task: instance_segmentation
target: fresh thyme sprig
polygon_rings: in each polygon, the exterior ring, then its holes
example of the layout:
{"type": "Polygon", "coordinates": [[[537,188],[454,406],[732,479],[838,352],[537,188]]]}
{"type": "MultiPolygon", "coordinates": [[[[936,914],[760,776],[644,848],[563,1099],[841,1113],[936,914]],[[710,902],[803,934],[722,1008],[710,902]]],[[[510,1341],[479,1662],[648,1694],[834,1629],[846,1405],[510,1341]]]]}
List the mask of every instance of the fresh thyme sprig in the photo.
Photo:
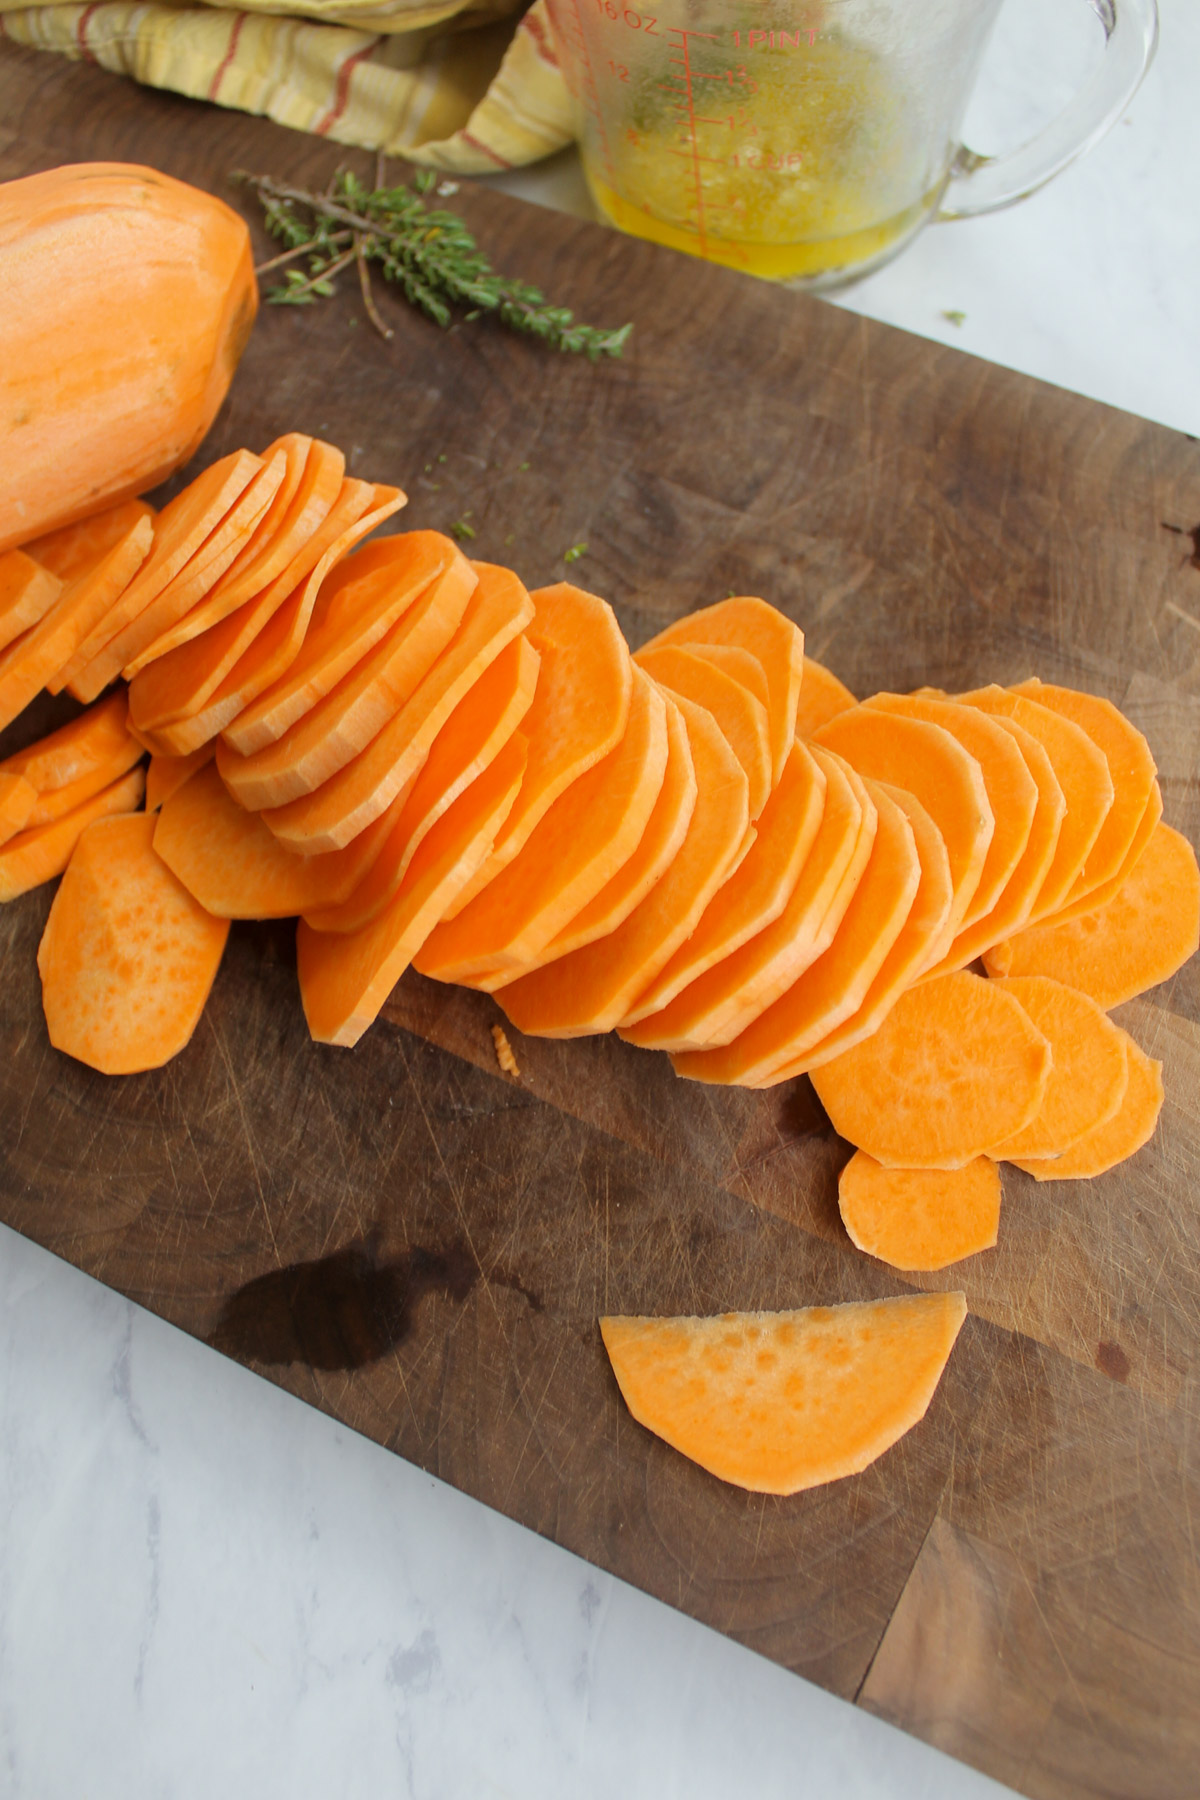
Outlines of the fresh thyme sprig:
{"type": "Polygon", "coordinates": [[[268,290],[267,301],[277,304],[307,304],[332,293],[335,275],[355,264],[367,316],[385,339],[393,335],[378,313],[371,290],[369,264],[377,264],[385,280],[397,286],[414,306],[443,328],[451,326],[459,308],[467,321],[492,312],[505,325],[533,336],[557,350],[584,354],[590,359],[620,355],[633,327],[609,330],[576,323],[570,310],[549,304],[538,288],[497,274],[460,217],[453,212],[427,207],[423,198],[438,181],[431,172],[419,172],[413,186],[368,187],[349,171],[340,171],[327,191],[319,194],[241,171],[234,177],[254,189],[263,207],[266,229],[286,246],[280,255],[259,266],[258,275],[304,260],[308,271],[288,266],[282,284],[268,290]]]}

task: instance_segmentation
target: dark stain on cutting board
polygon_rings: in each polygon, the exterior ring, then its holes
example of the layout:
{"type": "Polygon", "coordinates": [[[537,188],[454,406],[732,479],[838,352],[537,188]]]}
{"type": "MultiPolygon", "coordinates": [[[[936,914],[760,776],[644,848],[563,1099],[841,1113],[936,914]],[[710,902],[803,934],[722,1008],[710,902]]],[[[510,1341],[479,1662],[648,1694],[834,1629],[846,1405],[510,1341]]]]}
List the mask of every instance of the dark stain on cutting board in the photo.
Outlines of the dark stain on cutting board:
{"type": "MultiPolygon", "coordinates": [[[[903,1279],[851,1249],[836,1214],[836,1177],[845,1155],[805,1082],[761,1095],[697,1087],[615,1038],[555,1044],[512,1035],[520,1081],[496,1069],[491,999],[407,976],[354,1053],[312,1046],[304,1029],[287,926],[237,928],[196,1038],[163,1070],[112,1082],[54,1053],[44,1035],[34,957],[50,896],[44,889],[0,910],[0,1217],[22,1232],[400,1454],[620,1576],[1044,1800],[1137,1795],[1192,1800],[1200,1757],[1199,1385],[1200,981],[1194,968],[1120,1016],[1164,1069],[1168,1103],[1154,1142],[1099,1182],[1041,1186],[1008,1171],[998,1249],[936,1276],[903,1279]],[[870,1298],[918,1287],[963,1287],[972,1312],[926,1419],[862,1476],[782,1501],[719,1485],[636,1425],[622,1406],[596,1328],[603,1311],[697,1312],[870,1298]]],[[[727,591],[762,592],[804,627],[809,649],[856,690],[1041,676],[1108,694],[1144,728],[1158,757],[1168,820],[1200,830],[1200,624],[1194,573],[1161,523],[1197,517],[1200,449],[1184,437],[835,309],[465,185],[457,199],[495,260],[600,323],[636,323],[627,357],[599,367],[542,352],[483,321],[446,336],[381,295],[393,341],[352,326],[354,292],[314,309],[265,309],[203,458],[300,428],[336,439],[355,473],[406,487],[411,503],[394,525],[446,527],[470,509],[476,555],[512,564],[531,585],[561,577],[568,546],[589,544],[573,575],[613,600],[631,643],[727,591]]],[[[343,159],[367,173],[369,160],[257,120],[152,93],[90,68],[0,45],[0,179],[91,156],[150,162],[245,205],[227,173],[248,166],[319,186],[343,159]]],[[[0,755],[53,722],[42,702],[5,735],[0,755]]]]}

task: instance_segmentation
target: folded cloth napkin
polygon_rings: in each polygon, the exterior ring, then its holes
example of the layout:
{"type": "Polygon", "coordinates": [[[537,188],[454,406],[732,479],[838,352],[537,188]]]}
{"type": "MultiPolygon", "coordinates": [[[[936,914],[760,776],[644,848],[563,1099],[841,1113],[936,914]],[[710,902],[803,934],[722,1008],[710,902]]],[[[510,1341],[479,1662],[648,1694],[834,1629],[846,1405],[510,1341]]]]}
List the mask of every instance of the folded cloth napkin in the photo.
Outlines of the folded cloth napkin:
{"type": "Polygon", "coordinates": [[[264,116],[291,127],[456,173],[485,173],[538,160],[573,139],[570,101],[558,63],[543,0],[538,0],[514,27],[511,15],[522,0],[356,0],[248,0],[245,11],[205,5],[102,0],[97,4],[17,5],[0,0],[0,37],[95,63],[143,83],[264,116]]]}

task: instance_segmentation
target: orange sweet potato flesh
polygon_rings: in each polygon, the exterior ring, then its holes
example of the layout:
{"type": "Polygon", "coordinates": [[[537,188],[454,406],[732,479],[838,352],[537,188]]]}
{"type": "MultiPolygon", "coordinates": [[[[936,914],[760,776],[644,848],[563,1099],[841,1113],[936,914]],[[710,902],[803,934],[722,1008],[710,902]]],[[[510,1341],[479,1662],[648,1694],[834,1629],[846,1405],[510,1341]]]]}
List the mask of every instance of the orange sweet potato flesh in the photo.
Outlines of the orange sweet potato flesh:
{"type": "Polygon", "coordinates": [[[539,664],[538,656],[523,634],[507,644],[457,706],[435,738],[427,760],[407,789],[384,816],[395,817],[382,851],[367,874],[342,904],[323,908],[305,907],[304,916],[315,929],[339,932],[358,930],[376,916],[394,895],[417,848],[434,824],[495,758],[526,717],[533,700],[539,664]]]}
{"type": "Polygon", "coordinates": [[[1037,1114],[1019,1130],[992,1145],[988,1154],[999,1160],[1058,1157],[1080,1139],[1107,1123],[1119,1109],[1128,1077],[1121,1032],[1091,998],[1043,975],[999,979],[995,985],[1016,999],[1051,1046],[1052,1062],[1050,1078],[1037,1114]]]}
{"type": "Polygon", "coordinates": [[[1102,909],[1063,922],[1054,918],[996,946],[983,958],[990,974],[998,976],[1044,974],[1082,991],[1107,1010],[1169,979],[1200,947],[1200,872],[1192,845],[1170,826],[1157,824],[1146,851],[1115,897],[1102,909]]]}
{"type": "Polygon", "coordinates": [[[1086,732],[1106,756],[1114,788],[1114,800],[1077,880],[1063,901],[1067,906],[1087,898],[1123,871],[1153,793],[1156,775],[1155,764],[1146,740],[1110,701],[1097,696],[1031,679],[1018,685],[1014,691],[1073,722],[1086,732]]]}
{"type": "Polygon", "coordinates": [[[83,833],[50,910],[38,955],[45,1015],[52,1045],[105,1074],[125,1074],[161,1066],[188,1044],[213,984],[228,934],[229,924],[206,913],[154,852],[155,817],[139,814],[95,822],[83,833]]]}
{"type": "Polygon", "coordinates": [[[775,1313],[727,1314],[709,1318],[602,1317],[601,1332],[622,1396],[636,1420],[717,1478],[751,1491],[787,1495],[863,1471],[924,1416],[967,1313],[963,1293],[940,1293],[775,1313]]]}
{"type": "Polygon", "coordinates": [[[371,922],[355,932],[342,934],[317,932],[301,919],[297,935],[298,966],[302,1000],[311,1035],[317,1042],[352,1046],[373,1021],[415,953],[441,915],[449,897],[483,859],[518,792],[528,757],[527,741],[519,731],[510,738],[490,765],[439,819],[422,841],[389,903],[371,922]]]}
{"type": "Polygon", "coordinates": [[[859,703],[847,687],[823,665],[806,656],[804,660],[803,674],[795,725],[795,736],[805,740],[811,738],[825,724],[840,713],[855,708],[859,703]]]}
{"type": "Polygon", "coordinates": [[[1038,1181],[1087,1179],[1103,1174],[1136,1153],[1153,1135],[1163,1101],[1162,1064],[1150,1058],[1122,1031],[1127,1062],[1127,1083],[1120,1108],[1113,1117],[1080,1139],[1059,1157],[1044,1160],[1014,1159],[1015,1165],[1038,1181]]]}
{"type": "Polygon", "coordinates": [[[360,884],[383,847],[394,820],[386,814],[346,850],[328,856],[300,857],[279,843],[257,814],[245,812],[228,793],[211,762],[173,793],[161,809],[154,839],[156,851],[206,911],[223,918],[264,919],[296,916],[309,907],[333,905],[345,899],[360,884]]]}
{"type": "Polygon", "coordinates": [[[80,835],[94,821],[112,815],[130,813],[140,806],[144,795],[145,779],[143,769],[137,766],[99,793],[59,819],[33,829],[16,833],[0,850],[0,901],[8,901],[62,873],[67,866],[80,835]]]}
{"type": "Polygon", "coordinates": [[[566,582],[533,592],[534,617],[527,632],[542,661],[537,694],[526,725],[531,754],[524,785],[491,854],[445,916],[451,919],[518,854],[543,816],[565,790],[618,743],[626,727],[632,688],[632,667],[624,637],[608,602],[566,582]]]}
{"type": "Polygon", "coordinates": [[[795,1060],[858,1010],[912,909],[920,883],[920,864],[912,828],[902,810],[878,784],[866,783],[878,820],[869,860],[830,945],[783,993],[753,1019],[732,1042],[717,1048],[676,1053],[671,1060],[678,1076],[718,1084],[750,1084],[770,1080],[777,1065],[795,1060]]]}
{"type": "Polygon", "coordinates": [[[747,689],[769,713],[771,697],[765,670],[762,664],[751,652],[732,644],[713,645],[688,642],[687,648],[690,652],[713,664],[724,673],[747,689]]]}
{"type": "Polygon", "coordinates": [[[147,812],[157,812],[176,791],[215,756],[215,743],[209,743],[189,755],[178,757],[152,755],[146,774],[145,808],[147,812]]]}
{"type": "Polygon", "coordinates": [[[686,647],[730,647],[751,653],[761,665],[766,681],[772,775],[772,785],[779,780],[796,730],[797,706],[802,684],[804,634],[783,613],[755,596],[734,596],[678,619],[642,648],[649,649],[669,644],[686,647]]]}
{"type": "Polygon", "coordinates": [[[838,1186],[840,1215],[851,1239],[858,1249],[902,1271],[935,1272],[996,1245],[1001,1203],[999,1164],[983,1156],[955,1170],[887,1169],[859,1149],[842,1170],[838,1186]]]}
{"type": "Polygon", "coordinates": [[[812,1082],[838,1134],[888,1167],[952,1168],[961,1167],[1025,1126],[1039,1110],[1051,1072],[1051,1047],[1016,999],[994,983],[964,971],[950,973],[906,991],[875,1035],[812,1072],[812,1082]]]}
{"type": "Polygon", "coordinates": [[[297,433],[280,437],[262,453],[264,465],[280,452],[285,458],[284,475],[269,506],[224,572],[198,603],[125,666],[126,680],[170,650],[199,636],[270,586],[311,539],[337,499],[344,473],[344,455],[334,447],[297,433]]]}
{"type": "MultiPolygon", "coordinates": [[[[731,1042],[828,948],[868,864],[877,824],[875,807],[861,781],[843,761],[822,749],[812,751],[827,781],[820,826],[795,886],[782,912],[771,924],[694,979],[658,1011],[622,1028],[622,1036],[643,1047],[676,1050],[701,1049],[731,1042]]],[[[626,1014],[639,1010],[648,982],[626,1014]]]]}
{"type": "Polygon", "coordinates": [[[611,934],[639,907],[666,873],[684,843],[696,803],[697,783],[684,716],[669,695],[664,694],[667,715],[668,757],[664,781],[648,825],[633,855],[611,878],[599,894],[556,935],[543,953],[542,962],[554,960],[611,934]]]}
{"type": "Polygon", "coordinates": [[[404,707],[456,633],[477,580],[467,559],[460,557],[432,581],[365,655],[353,662],[344,675],[275,740],[246,756],[236,751],[224,735],[216,755],[222,778],[240,803],[251,810],[277,808],[313,791],[353,760],[404,707]]]}
{"type": "Polygon", "coordinates": [[[1159,784],[1156,778],[1152,785],[1151,793],[1128,850],[1116,873],[1080,898],[1065,904],[1055,916],[1060,923],[1087,915],[1104,907],[1118,894],[1144,855],[1162,818],[1163,802],[1159,784]]]}
{"type": "Polygon", "coordinates": [[[953,900],[953,887],[945,845],[931,819],[912,795],[877,783],[901,809],[912,829],[921,872],[917,894],[903,928],[874,977],[859,1008],[799,1056],[773,1068],[766,1080],[749,1085],[773,1085],[820,1066],[875,1033],[904,991],[939,957],[953,900]]]}
{"type": "Polygon", "coordinates": [[[136,677],[130,688],[131,716],[139,731],[155,733],[164,752],[185,755],[219,733],[288,668],[302,646],[315,602],[326,575],[352,548],[405,503],[401,491],[347,480],[318,531],[271,586],[197,639],[168,653],[136,677]]]}
{"type": "Polygon", "coordinates": [[[1106,757],[1085,731],[1065,716],[1021,695],[993,685],[954,697],[962,703],[1011,720],[1028,732],[1046,751],[1064,795],[1066,809],[1052,863],[1027,920],[1034,923],[1059,911],[1077,880],[1114,802],[1114,789],[1106,757]]]}
{"type": "Polygon", "coordinates": [[[145,514],[134,520],[124,535],[90,568],[68,581],[50,609],[35,626],[0,656],[0,728],[9,723],[45,687],[59,692],[61,672],[86,635],[107,612],[144,561],[152,540],[152,523],[145,514]]]}
{"type": "Polygon", "coordinates": [[[602,888],[633,853],[647,825],[665,776],[668,748],[665,701],[655,685],[640,669],[634,668],[626,732],[610,752],[568,788],[542,818],[519,853],[457,917],[433,930],[414,962],[421,972],[434,978],[492,990],[532,966],[544,947],[602,888]]]}
{"type": "Polygon", "coordinates": [[[128,743],[127,706],[124,693],[111,695],[48,735],[7,758],[0,765],[0,771],[24,775],[40,794],[69,785],[94,770],[105,766],[122,753],[128,743]]]}
{"type": "Polygon", "coordinates": [[[302,648],[290,668],[224,730],[224,741],[240,755],[249,755],[277,741],[291,726],[321,700],[437,582],[449,579],[452,588],[462,587],[469,597],[476,581],[468,563],[451,539],[433,531],[417,531],[379,540],[343,559],[328,575],[320,590],[302,648]]]}
{"type": "Polygon", "coordinates": [[[980,766],[995,827],[988,847],[978,886],[958,927],[961,934],[990,914],[1008,886],[1024,854],[1037,813],[1038,787],[1012,735],[981,711],[925,694],[901,695],[882,693],[871,697],[868,706],[943,726],[980,766]]]}
{"type": "Polygon", "coordinates": [[[782,913],[796,887],[820,826],[825,804],[826,774],[805,746],[794,741],[780,779],[769,798],[758,823],[757,837],[742,861],[717,892],[694,930],[631,1010],[625,1023],[630,1026],[661,1010],[691,982],[771,925],[782,913]]]}
{"type": "Polygon", "coordinates": [[[636,664],[677,698],[681,695],[708,709],[716,720],[747,775],[751,822],[758,819],[772,788],[771,749],[767,709],[742,683],[687,647],[669,644],[643,648],[634,658],[636,664]]]}
{"type": "Polygon", "coordinates": [[[477,581],[458,631],[406,705],[402,707],[361,754],[311,794],[263,814],[266,824],[284,841],[311,854],[341,848],[390,806],[398,793],[411,787],[443,726],[489,666],[532,621],[533,603],[525,587],[512,572],[491,564],[474,563],[477,581]]]}
{"type": "Polygon", "coordinates": [[[38,802],[37,789],[21,775],[0,770],[0,845],[7,842],[24,827],[38,802]]]}
{"type": "Polygon", "coordinates": [[[0,651],[5,650],[43,617],[57,598],[63,585],[60,579],[18,548],[0,554],[0,651]]]}
{"type": "Polygon", "coordinates": [[[145,500],[134,498],[106,508],[70,525],[43,535],[24,546],[28,554],[66,583],[73,582],[104,560],[115,546],[144,518],[153,526],[155,511],[145,500]]]}
{"type": "Polygon", "coordinates": [[[693,929],[738,856],[749,824],[746,777],[710,713],[683,698],[675,701],[686,723],[698,794],[683,844],[659,881],[614,931],[501,988],[498,998],[510,1020],[527,1035],[571,1037],[606,1031],[616,1025],[693,929]]]}
{"type": "Polygon", "coordinates": [[[261,470],[261,460],[250,451],[238,450],[209,466],[161,511],[154,523],[154,542],[148,557],[131,583],[77,651],[63,673],[63,685],[72,686],[84,680],[85,671],[94,670],[86,678],[88,687],[97,678],[101,687],[118,673],[122,664],[116,661],[105,675],[98,661],[107,645],[150,604],[184,568],[261,470]]]}
{"type": "Polygon", "coordinates": [[[107,759],[65,784],[40,793],[36,804],[26,820],[26,828],[30,829],[50,823],[67,815],[117,780],[144,757],[143,747],[127,734],[120,748],[107,759]]]}
{"type": "Polygon", "coordinates": [[[956,933],[967,916],[982,876],[995,825],[980,764],[944,727],[919,719],[894,715],[866,705],[838,714],[815,733],[812,741],[840,753],[859,774],[911,791],[935,822],[947,846],[955,892],[950,922],[956,933]]]}

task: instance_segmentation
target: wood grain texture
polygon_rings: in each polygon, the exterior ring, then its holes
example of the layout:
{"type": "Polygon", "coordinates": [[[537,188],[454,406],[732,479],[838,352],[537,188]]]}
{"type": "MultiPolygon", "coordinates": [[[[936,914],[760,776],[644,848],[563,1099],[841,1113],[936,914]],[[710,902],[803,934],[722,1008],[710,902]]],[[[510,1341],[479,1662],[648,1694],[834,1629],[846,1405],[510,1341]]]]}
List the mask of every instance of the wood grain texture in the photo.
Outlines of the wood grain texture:
{"type": "MultiPolygon", "coordinates": [[[[726,1489],[636,1426],[622,1409],[595,1327],[600,1311],[706,1311],[874,1297],[914,1286],[853,1251],[837,1219],[836,1175],[846,1155],[805,1081],[760,1095],[677,1082],[665,1058],[606,1040],[536,1043],[509,1029],[521,1076],[497,1068],[491,999],[408,975],[354,1053],[312,1046],[299,1007],[289,926],[237,926],[197,1038],[166,1070],[110,1082],[56,1054],[46,1042],[34,958],[51,895],[41,890],[0,911],[0,1217],[37,1241],[381,1443],[643,1588],[1038,1797],[1191,1795],[1200,1754],[1200,1595],[1197,1591],[1200,1091],[1200,975],[1194,967],[1117,1015],[1164,1064],[1168,1103],[1158,1135],[1131,1163],[1094,1183],[1040,1186],[1008,1170],[999,1248],[920,1284],[965,1287],[972,1312],[927,1420],[862,1477],[782,1501],[726,1489]]],[[[734,592],[760,592],[804,626],[810,651],[860,693],[930,682],[952,688],[1037,674],[1107,693],[1146,731],[1159,762],[1168,821],[1200,831],[1200,574],[1184,553],[1200,510],[1200,451],[1188,438],[825,306],[464,185],[460,202],[496,260],[599,323],[636,322],[626,359],[600,368],[549,355],[482,322],[444,335],[384,297],[392,343],[370,332],[352,290],[313,310],[266,310],[202,458],[306,429],[344,445],[352,471],[410,491],[396,527],[445,527],[469,511],[476,555],[512,564],[531,586],[561,577],[567,547],[588,544],[574,576],[612,599],[634,646],[680,614],[734,592]]],[[[321,183],[345,154],[320,142],[0,44],[0,179],[85,156],[148,161],[241,203],[226,175],[239,165],[321,183]]],[[[0,739],[4,755],[67,714],[43,699],[0,739]]]]}

